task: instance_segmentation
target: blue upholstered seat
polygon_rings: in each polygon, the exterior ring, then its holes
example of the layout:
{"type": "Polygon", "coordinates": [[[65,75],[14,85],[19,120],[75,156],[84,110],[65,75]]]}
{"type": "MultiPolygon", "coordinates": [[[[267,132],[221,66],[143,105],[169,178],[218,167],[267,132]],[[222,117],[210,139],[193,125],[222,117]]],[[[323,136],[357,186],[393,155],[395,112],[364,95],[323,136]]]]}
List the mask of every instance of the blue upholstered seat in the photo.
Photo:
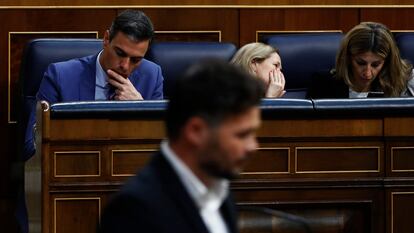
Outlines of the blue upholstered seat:
{"type": "Polygon", "coordinates": [[[343,35],[339,32],[328,33],[324,32],[322,33],[314,33],[286,34],[274,35],[266,37],[263,42],[278,48],[281,55],[283,72],[286,79],[286,86],[287,92],[285,97],[298,98],[306,98],[306,92],[310,84],[311,76],[316,72],[326,71],[333,68],[335,65],[335,58],[343,35]]]}
{"type": "Polygon", "coordinates": [[[164,96],[168,97],[172,84],[177,77],[182,73],[191,65],[205,59],[220,59],[228,61],[230,60],[236,51],[236,46],[230,43],[210,42],[160,42],[156,43],[153,43],[146,56],[150,60],[161,66],[164,78],[164,96]]]}
{"type": "Polygon", "coordinates": [[[403,32],[404,33],[399,33],[395,34],[395,37],[397,45],[399,48],[402,58],[409,60],[413,65],[414,61],[414,33],[410,32],[409,33],[403,32]]]}
{"type": "Polygon", "coordinates": [[[36,94],[38,90],[44,73],[50,63],[63,61],[78,57],[81,57],[94,54],[98,52],[102,49],[102,40],[94,39],[35,39],[26,44],[23,54],[19,80],[21,84],[23,102],[22,117],[19,121],[21,126],[26,127],[29,114],[35,106],[36,94]]]}
{"type": "MultiPolygon", "coordinates": [[[[34,111],[36,98],[36,94],[38,90],[45,71],[50,63],[58,62],[68,60],[73,58],[86,56],[94,54],[98,52],[102,49],[102,41],[97,39],[36,39],[27,43],[23,54],[19,80],[21,88],[21,100],[23,107],[21,116],[19,120],[20,129],[19,131],[25,132],[30,113],[34,111]]],[[[23,151],[23,155],[26,160],[33,152],[33,146],[26,146],[23,151]]]]}

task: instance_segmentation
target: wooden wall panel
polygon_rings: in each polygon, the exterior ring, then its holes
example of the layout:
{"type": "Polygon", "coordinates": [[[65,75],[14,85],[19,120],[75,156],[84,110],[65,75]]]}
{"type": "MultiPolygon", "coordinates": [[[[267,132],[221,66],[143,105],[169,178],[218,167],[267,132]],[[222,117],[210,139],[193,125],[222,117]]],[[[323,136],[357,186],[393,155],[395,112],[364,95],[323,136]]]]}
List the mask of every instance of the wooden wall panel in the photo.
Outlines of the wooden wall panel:
{"type": "Polygon", "coordinates": [[[79,233],[87,233],[96,232],[96,228],[101,211],[102,205],[100,197],[83,197],[77,196],[75,197],[52,197],[54,205],[50,205],[54,207],[51,211],[54,217],[51,223],[51,228],[50,232],[57,233],[70,233],[74,232],[79,233]]]}
{"type": "Polygon", "coordinates": [[[414,208],[414,191],[410,192],[405,191],[405,192],[396,191],[390,193],[391,197],[390,216],[390,227],[388,228],[389,232],[393,233],[406,232],[410,232],[413,230],[412,211],[414,208]]]}
{"type": "Polygon", "coordinates": [[[276,32],[291,31],[340,30],[347,31],[358,23],[358,9],[342,9],[338,8],[326,9],[298,9],[296,8],[292,9],[240,9],[240,23],[241,27],[240,36],[240,45],[256,41],[256,35],[257,31],[274,31],[276,32]]]}
{"type": "Polygon", "coordinates": [[[414,14],[414,8],[407,8],[397,9],[361,9],[360,21],[371,21],[380,22],[386,25],[392,30],[414,30],[414,22],[412,18],[414,14]]]}
{"type": "Polygon", "coordinates": [[[127,150],[126,149],[122,150],[112,150],[111,157],[112,157],[111,170],[111,176],[131,176],[135,175],[138,170],[144,167],[150,158],[153,153],[155,153],[156,149],[131,149],[127,150]]]}
{"type": "Polygon", "coordinates": [[[197,31],[221,31],[221,40],[225,42],[229,42],[233,43],[237,46],[239,43],[238,36],[239,38],[239,14],[237,9],[204,9],[145,9],[145,13],[150,17],[157,31],[184,31],[197,33],[197,31]]]}
{"type": "Polygon", "coordinates": [[[100,151],[59,151],[54,153],[53,158],[53,162],[51,165],[53,172],[53,177],[92,177],[101,175],[101,156],[100,151]]]}
{"type": "Polygon", "coordinates": [[[265,148],[259,148],[256,153],[252,154],[247,163],[242,174],[244,177],[248,178],[252,175],[265,175],[286,174],[290,172],[290,147],[267,147],[265,148]]]}
{"type": "Polygon", "coordinates": [[[117,6],[124,5],[122,6],[131,5],[162,5],[166,6],[171,5],[254,5],[268,5],[272,6],[283,5],[323,5],[321,6],[330,5],[373,5],[414,4],[409,0],[182,0],[178,2],[174,0],[142,0],[137,3],[137,1],[131,0],[116,0],[118,1],[108,0],[85,1],[79,0],[62,0],[58,1],[50,0],[3,0],[2,5],[7,6],[97,6],[102,5],[117,6]]]}
{"type": "Polygon", "coordinates": [[[353,146],[351,147],[297,147],[295,155],[296,163],[295,172],[300,173],[366,173],[371,172],[380,174],[380,147],[357,147],[353,146]],[[317,163],[313,162],[315,161],[320,161],[317,163]]]}

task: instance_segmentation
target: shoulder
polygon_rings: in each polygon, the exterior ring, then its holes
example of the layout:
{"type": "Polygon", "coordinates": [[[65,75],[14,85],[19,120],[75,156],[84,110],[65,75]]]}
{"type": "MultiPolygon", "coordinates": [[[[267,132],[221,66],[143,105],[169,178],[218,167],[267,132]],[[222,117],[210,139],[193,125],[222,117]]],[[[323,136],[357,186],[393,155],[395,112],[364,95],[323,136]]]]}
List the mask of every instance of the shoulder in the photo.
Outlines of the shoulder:
{"type": "Polygon", "coordinates": [[[152,71],[161,69],[161,67],[157,64],[144,58],[141,62],[138,68],[137,67],[137,71],[152,71]]]}
{"type": "Polygon", "coordinates": [[[58,68],[77,67],[82,66],[86,66],[96,62],[96,55],[93,55],[84,57],[78,58],[76,58],[60,62],[50,64],[58,68]]]}

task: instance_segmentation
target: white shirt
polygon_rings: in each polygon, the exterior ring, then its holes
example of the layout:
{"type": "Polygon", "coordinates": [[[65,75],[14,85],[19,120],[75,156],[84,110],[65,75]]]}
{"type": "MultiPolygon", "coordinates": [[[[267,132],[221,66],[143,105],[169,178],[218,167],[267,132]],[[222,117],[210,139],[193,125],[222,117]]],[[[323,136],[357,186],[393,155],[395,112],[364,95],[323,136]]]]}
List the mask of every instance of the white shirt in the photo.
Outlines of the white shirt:
{"type": "Polygon", "coordinates": [[[107,80],[108,80],[108,78],[107,74],[103,69],[99,61],[102,51],[98,54],[96,61],[96,75],[95,94],[95,100],[107,100],[109,96],[108,91],[109,93],[110,87],[110,85],[107,80]]]}
{"type": "Polygon", "coordinates": [[[370,92],[357,92],[353,90],[350,87],[349,89],[349,98],[367,98],[369,93],[370,92]]]}
{"type": "Polygon", "coordinates": [[[167,141],[163,141],[161,144],[161,150],[177,174],[190,196],[194,201],[199,211],[201,217],[210,233],[227,233],[229,232],[226,224],[220,212],[220,207],[227,196],[229,191],[229,181],[224,179],[217,179],[211,187],[207,188],[181,160],[172,150],[167,141]]]}

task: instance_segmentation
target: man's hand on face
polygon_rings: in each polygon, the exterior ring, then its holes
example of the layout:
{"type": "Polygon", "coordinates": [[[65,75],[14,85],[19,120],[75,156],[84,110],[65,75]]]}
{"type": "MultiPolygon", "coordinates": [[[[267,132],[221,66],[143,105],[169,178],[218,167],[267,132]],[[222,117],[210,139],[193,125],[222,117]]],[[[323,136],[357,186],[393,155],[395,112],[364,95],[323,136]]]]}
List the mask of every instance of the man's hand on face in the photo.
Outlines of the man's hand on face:
{"type": "Polygon", "coordinates": [[[115,89],[115,93],[114,100],[143,100],[143,99],[142,95],[138,92],[128,78],[126,78],[117,73],[112,70],[108,69],[110,70],[107,70],[108,77],[108,81],[115,89]]]}

